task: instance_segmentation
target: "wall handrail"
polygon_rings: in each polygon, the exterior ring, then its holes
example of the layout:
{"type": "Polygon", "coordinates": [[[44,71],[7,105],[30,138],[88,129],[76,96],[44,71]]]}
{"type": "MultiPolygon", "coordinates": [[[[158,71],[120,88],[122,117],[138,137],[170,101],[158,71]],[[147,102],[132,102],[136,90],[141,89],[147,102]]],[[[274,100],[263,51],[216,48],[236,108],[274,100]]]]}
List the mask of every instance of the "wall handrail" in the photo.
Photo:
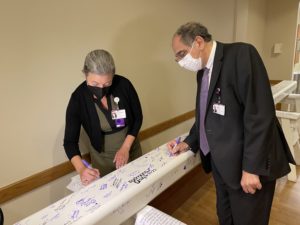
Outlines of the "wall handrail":
{"type": "MultiPolygon", "coordinates": [[[[72,164],[68,161],[63,163],[56,165],[43,171],[37,173],[8,185],[0,188],[0,204],[13,199],[35,189],[53,181],[57,179],[74,171],[72,164]]],[[[175,117],[143,130],[139,134],[139,138],[141,141],[151,137],[172,127],[189,119],[193,118],[195,114],[195,110],[190,111],[175,117]]],[[[89,159],[89,154],[85,154],[83,157],[86,159],[89,159]]]]}
{"type": "MultiPolygon", "coordinates": [[[[0,204],[13,199],[35,189],[53,181],[57,179],[74,171],[74,169],[71,163],[68,161],[52,167],[20,180],[6,186],[0,188],[0,204]]],[[[164,131],[178,124],[193,118],[195,114],[195,110],[187,112],[158,124],[150,127],[143,130],[139,133],[139,137],[141,141],[156,135],[159,133],[164,131]]],[[[270,85],[275,85],[283,80],[270,80],[270,85]]],[[[89,159],[89,154],[87,154],[82,157],[89,159]]]]}

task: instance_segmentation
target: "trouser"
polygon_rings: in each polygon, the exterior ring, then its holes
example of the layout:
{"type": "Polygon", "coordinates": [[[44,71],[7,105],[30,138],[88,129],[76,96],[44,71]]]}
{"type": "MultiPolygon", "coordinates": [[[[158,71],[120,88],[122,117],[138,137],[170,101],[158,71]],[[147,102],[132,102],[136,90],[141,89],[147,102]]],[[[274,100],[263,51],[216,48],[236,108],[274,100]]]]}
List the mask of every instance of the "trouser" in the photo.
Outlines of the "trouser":
{"type": "Polygon", "coordinates": [[[212,160],[211,159],[213,177],[215,182],[217,199],[217,213],[219,220],[220,225],[268,225],[270,214],[274,193],[275,188],[276,180],[262,183],[262,190],[256,190],[255,194],[248,194],[243,191],[242,187],[238,190],[230,188],[229,186],[224,183],[222,178],[216,168],[212,160]]]}

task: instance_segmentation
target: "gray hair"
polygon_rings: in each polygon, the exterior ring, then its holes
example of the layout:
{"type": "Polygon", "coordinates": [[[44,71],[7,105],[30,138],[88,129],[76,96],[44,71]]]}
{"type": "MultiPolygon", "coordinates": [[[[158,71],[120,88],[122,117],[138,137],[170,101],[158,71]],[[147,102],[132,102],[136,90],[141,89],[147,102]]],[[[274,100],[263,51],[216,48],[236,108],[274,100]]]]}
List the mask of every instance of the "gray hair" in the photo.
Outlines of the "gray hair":
{"type": "Polygon", "coordinates": [[[181,36],[181,41],[185,44],[189,46],[191,46],[197,36],[201,36],[204,40],[206,42],[208,42],[212,40],[212,37],[210,33],[209,35],[207,28],[201,24],[196,22],[189,22],[179,27],[177,31],[175,32],[174,36],[177,36],[175,35],[181,36]]]}
{"type": "Polygon", "coordinates": [[[99,50],[94,50],[89,53],[88,54],[85,59],[84,66],[82,72],[86,74],[86,76],[89,72],[91,73],[95,73],[100,75],[103,74],[109,74],[114,75],[115,73],[115,66],[114,61],[112,56],[108,51],[101,49],[99,50]]]}

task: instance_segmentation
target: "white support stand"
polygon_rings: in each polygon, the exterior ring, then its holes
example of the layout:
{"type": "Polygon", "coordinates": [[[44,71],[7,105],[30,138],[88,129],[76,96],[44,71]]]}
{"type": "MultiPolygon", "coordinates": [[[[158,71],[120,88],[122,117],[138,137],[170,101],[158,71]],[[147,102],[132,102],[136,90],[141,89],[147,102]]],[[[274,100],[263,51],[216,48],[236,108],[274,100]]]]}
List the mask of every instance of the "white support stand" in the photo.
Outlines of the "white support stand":
{"type": "Polygon", "coordinates": [[[294,91],[295,91],[297,86],[297,82],[296,81],[288,80],[283,80],[283,81],[277,84],[272,86],[271,88],[274,101],[275,105],[276,104],[280,102],[284,99],[290,94],[294,91]]]}
{"type": "Polygon", "coordinates": [[[300,114],[300,94],[289,94],[286,98],[281,101],[282,105],[286,111],[295,112],[299,112],[300,114]]]}
{"type": "MultiPolygon", "coordinates": [[[[281,123],[282,128],[287,141],[293,156],[295,156],[295,147],[299,152],[299,121],[300,109],[298,101],[299,99],[299,95],[291,94],[296,90],[297,86],[297,81],[285,80],[271,87],[274,101],[275,104],[279,103],[288,103],[288,110],[291,110],[291,106],[299,110],[299,113],[295,112],[276,111],[276,114],[281,123]],[[294,104],[294,106],[291,105],[294,104]]],[[[288,175],[288,180],[292,181],[296,181],[297,177],[296,172],[296,166],[291,164],[290,163],[291,171],[288,175]]]]}
{"type": "MultiPolygon", "coordinates": [[[[282,105],[281,106],[282,110],[290,112],[295,112],[300,113],[300,94],[290,94],[283,100],[281,101],[282,105]]],[[[298,149],[293,153],[295,154],[294,158],[296,162],[297,165],[300,165],[300,149],[298,149]]],[[[296,123],[298,124],[298,132],[300,136],[300,123],[296,123]]]]}
{"type": "MultiPolygon", "coordinates": [[[[286,139],[293,156],[295,159],[295,152],[300,150],[299,139],[299,133],[300,117],[300,113],[296,112],[295,112],[276,111],[276,115],[278,118],[280,122],[286,139]]],[[[290,164],[291,171],[288,175],[288,180],[296,182],[297,181],[296,166],[292,164],[290,164]]]]}

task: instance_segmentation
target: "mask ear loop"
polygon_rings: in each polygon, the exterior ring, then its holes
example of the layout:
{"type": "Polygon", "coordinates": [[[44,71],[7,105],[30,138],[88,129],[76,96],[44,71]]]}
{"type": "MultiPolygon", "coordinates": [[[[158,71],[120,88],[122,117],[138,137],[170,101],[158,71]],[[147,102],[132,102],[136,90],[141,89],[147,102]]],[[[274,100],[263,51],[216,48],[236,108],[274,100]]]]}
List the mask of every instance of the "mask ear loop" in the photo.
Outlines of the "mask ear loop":
{"type": "Polygon", "coordinates": [[[191,48],[188,54],[190,54],[194,46],[195,41],[193,41],[191,48]]]}
{"type": "Polygon", "coordinates": [[[190,54],[193,48],[194,44],[195,41],[193,41],[191,48],[189,51],[181,60],[187,56],[189,54],[190,54]]]}
{"type": "Polygon", "coordinates": [[[188,54],[190,54],[194,46],[195,40],[194,40],[192,44],[191,48],[188,54]]]}

